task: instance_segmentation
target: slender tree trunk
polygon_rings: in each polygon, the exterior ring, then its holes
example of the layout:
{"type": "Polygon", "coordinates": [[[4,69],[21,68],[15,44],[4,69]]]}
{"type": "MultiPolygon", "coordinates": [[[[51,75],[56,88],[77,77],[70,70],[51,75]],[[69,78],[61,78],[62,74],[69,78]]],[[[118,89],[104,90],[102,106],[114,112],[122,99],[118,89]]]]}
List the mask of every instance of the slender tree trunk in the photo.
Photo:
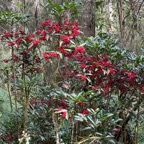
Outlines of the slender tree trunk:
{"type": "Polygon", "coordinates": [[[114,27],[114,17],[113,16],[114,12],[113,7],[112,0],[109,0],[108,8],[109,14],[110,25],[110,29],[109,32],[112,33],[113,33],[115,28],[114,27]]]}
{"type": "Polygon", "coordinates": [[[137,14],[137,8],[138,10],[137,2],[134,0],[129,0],[130,5],[132,13],[133,25],[133,29],[137,29],[137,17],[138,19],[137,14]]]}
{"type": "Polygon", "coordinates": [[[40,0],[35,0],[35,4],[34,2],[35,6],[35,15],[34,13],[35,20],[35,24],[37,30],[38,27],[38,23],[40,15],[40,11],[39,13],[40,7],[39,8],[40,4],[40,0]]]}
{"type": "Polygon", "coordinates": [[[83,3],[83,11],[81,19],[82,32],[83,31],[85,36],[87,37],[91,36],[95,36],[95,10],[96,12],[95,4],[95,0],[84,0],[83,3]]]}
{"type": "Polygon", "coordinates": [[[129,0],[130,5],[132,14],[132,20],[131,33],[132,31],[131,36],[130,43],[130,47],[134,49],[135,33],[136,28],[137,30],[137,18],[136,7],[137,9],[136,2],[133,0],[129,0]]]}
{"type": "Polygon", "coordinates": [[[132,23],[131,30],[132,35],[131,33],[130,46],[133,50],[134,49],[136,48],[136,39],[138,35],[137,36],[138,32],[137,34],[138,26],[138,22],[139,14],[143,4],[144,4],[144,1],[138,0],[140,1],[136,0],[129,0],[129,1],[131,12],[132,23]]]}
{"type": "MultiPolygon", "coordinates": [[[[11,11],[15,13],[16,11],[20,11],[19,10],[16,6],[18,2],[17,0],[12,0],[11,3],[11,11]]],[[[11,28],[15,33],[16,29],[16,26],[14,22],[12,25],[11,23],[11,28]]]]}
{"type": "Polygon", "coordinates": [[[118,0],[117,4],[118,14],[119,28],[120,42],[121,40],[121,47],[125,47],[125,25],[124,16],[125,18],[124,13],[124,9],[122,4],[122,0],[118,0]]]}

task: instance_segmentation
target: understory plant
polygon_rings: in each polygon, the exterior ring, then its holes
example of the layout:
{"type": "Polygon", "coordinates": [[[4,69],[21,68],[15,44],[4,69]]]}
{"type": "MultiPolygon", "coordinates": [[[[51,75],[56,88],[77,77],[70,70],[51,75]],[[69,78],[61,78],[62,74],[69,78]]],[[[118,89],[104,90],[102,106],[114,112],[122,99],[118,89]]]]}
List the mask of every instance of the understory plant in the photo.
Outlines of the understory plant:
{"type": "MultiPolygon", "coordinates": [[[[7,119],[2,123],[3,127],[3,130],[0,136],[2,141],[16,143],[32,143],[57,144],[62,143],[66,144],[73,143],[96,143],[101,144],[122,142],[126,144],[131,143],[137,143],[139,121],[143,108],[142,104],[143,100],[144,85],[143,74],[143,68],[144,56],[137,56],[128,51],[117,49],[117,42],[113,41],[107,34],[99,35],[94,38],[89,38],[82,40],[80,36],[81,32],[78,23],[72,22],[67,19],[56,22],[49,20],[44,21],[34,33],[30,33],[22,29],[10,32],[8,30],[1,35],[1,41],[10,49],[11,55],[8,59],[3,60],[5,66],[2,70],[3,76],[3,82],[7,90],[11,109],[7,119]],[[131,123],[135,124],[130,128],[131,123]]],[[[2,113],[2,119],[4,119],[4,113],[2,113]]]]}

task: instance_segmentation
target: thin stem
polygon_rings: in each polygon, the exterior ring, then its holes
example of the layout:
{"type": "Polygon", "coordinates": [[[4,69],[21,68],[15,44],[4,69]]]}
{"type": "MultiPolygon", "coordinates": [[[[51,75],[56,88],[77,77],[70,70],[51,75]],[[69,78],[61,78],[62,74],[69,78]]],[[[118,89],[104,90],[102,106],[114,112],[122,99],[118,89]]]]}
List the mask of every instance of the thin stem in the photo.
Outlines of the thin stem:
{"type": "Polygon", "coordinates": [[[10,86],[8,82],[7,86],[9,98],[11,111],[12,113],[13,109],[12,100],[11,95],[10,86]]]}
{"type": "Polygon", "coordinates": [[[60,144],[59,139],[59,133],[58,135],[59,128],[58,119],[58,115],[59,114],[55,113],[53,115],[53,121],[55,129],[56,137],[56,144],[60,144]]]}
{"type": "Polygon", "coordinates": [[[72,121],[72,131],[71,140],[71,144],[73,143],[74,137],[74,132],[75,126],[73,118],[72,121]]]}
{"type": "Polygon", "coordinates": [[[28,114],[29,104],[29,97],[27,95],[25,98],[24,112],[24,130],[26,130],[26,126],[28,118],[28,114]]]}
{"type": "MultiPolygon", "coordinates": [[[[140,105],[138,105],[138,110],[136,120],[135,133],[135,137],[134,138],[135,144],[138,144],[138,129],[139,123],[138,119],[139,119],[140,105]]],[[[140,96],[137,98],[139,98],[138,101],[139,104],[140,102],[140,96]]]]}

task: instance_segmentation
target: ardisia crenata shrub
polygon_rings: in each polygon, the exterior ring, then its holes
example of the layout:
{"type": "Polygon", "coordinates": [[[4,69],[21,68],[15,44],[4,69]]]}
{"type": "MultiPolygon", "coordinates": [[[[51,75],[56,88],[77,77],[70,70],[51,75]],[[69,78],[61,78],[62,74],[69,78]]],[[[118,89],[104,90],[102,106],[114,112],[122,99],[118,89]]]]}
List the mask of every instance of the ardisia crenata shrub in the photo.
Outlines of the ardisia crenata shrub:
{"type": "Polygon", "coordinates": [[[11,110],[10,114],[14,113],[15,119],[10,119],[12,125],[7,125],[3,124],[3,131],[0,136],[3,141],[8,142],[21,143],[25,142],[34,143],[42,143],[46,144],[61,143],[67,144],[72,143],[99,143],[99,144],[123,142],[126,144],[134,142],[137,136],[137,131],[133,132],[132,129],[137,127],[144,92],[143,67],[144,57],[137,57],[137,63],[131,60],[127,60],[127,56],[131,53],[116,48],[117,43],[111,40],[108,36],[104,37],[97,36],[96,38],[87,38],[85,42],[80,39],[80,34],[81,32],[78,24],[67,20],[57,23],[48,20],[43,22],[36,32],[29,34],[28,32],[21,29],[16,32],[5,32],[1,36],[1,41],[11,50],[11,55],[8,59],[4,59],[5,66],[3,69],[3,79],[7,88],[9,95],[11,110]],[[128,126],[134,119],[136,124],[132,127],[128,126]],[[13,126],[15,121],[17,125],[17,128],[13,126]],[[126,64],[131,66],[126,68],[126,64]],[[13,105],[13,101],[16,103],[13,105]]]}

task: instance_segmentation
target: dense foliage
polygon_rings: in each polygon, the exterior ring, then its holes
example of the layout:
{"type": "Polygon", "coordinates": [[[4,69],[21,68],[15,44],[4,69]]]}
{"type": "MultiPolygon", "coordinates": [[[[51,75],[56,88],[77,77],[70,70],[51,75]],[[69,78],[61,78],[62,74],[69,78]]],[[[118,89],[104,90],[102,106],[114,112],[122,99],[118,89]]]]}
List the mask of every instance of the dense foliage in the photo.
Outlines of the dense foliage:
{"type": "Polygon", "coordinates": [[[56,13],[57,21],[47,20],[41,23],[39,27],[33,32],[28,31],[25,27],[18,30],[6,31],[0,35],[1,44],[9,49],[10,53],[8,58],[3,59],[3,68],[1,68],[2,76],[2,83],[3,89],[1,89],[2,99],[0,101],[3,105],[2,113],[0,117],[0,143],[22,143],[65,144],[75,143],[79,144],[83,143],[114,144],[121,142],[125,144],[132,144],[138,142],[139,126],[143,120],[142,116],[143,112],[144,78],[144,55],[138,56],[132,52],[118,47],[118,41],[107,33],[101,32],[94,37],[82,38],[79,24],[63,18],[57,17],[58,13],[56,13]],[[4,111],[7,102],[8,111],[4,111]]]}

